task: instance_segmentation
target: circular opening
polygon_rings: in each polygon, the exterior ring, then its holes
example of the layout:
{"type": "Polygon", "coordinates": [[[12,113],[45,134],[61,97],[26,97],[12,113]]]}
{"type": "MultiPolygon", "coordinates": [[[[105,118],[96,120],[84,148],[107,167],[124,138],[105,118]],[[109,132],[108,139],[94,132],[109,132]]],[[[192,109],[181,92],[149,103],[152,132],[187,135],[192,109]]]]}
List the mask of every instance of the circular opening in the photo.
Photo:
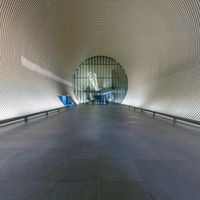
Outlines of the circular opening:
{"type": "Polygon", "coordinates": [[[88,59],[81,63],[74,73],[73,76],[73,90],[75,95],[77,99],[80,103],[102,104],[113,103],[121,103],[126,95],[128,86],[128,80],[125,71],[119,63],[115,60],[109,57],[103,56],[95,56],[88,59]]]}

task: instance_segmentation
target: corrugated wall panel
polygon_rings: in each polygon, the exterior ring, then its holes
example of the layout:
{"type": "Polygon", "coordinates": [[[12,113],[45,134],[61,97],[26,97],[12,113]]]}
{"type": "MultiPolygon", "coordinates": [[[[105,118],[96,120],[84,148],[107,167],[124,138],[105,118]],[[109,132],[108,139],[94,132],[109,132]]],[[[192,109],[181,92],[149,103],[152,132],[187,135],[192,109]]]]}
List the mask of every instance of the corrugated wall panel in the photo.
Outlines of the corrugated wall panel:
{"type": "Polygon", "coordinates": [[[60,106],[56,94],[65,92],[68,84],[63,80],[71,81],[74,70],[83,60],[96,55],[104,55],[116,59],[126,70],[129,82],[128,93],[123,103],[194,119],[200,120],[200,41],[200,0],[105,0],[18,0],[14,1],[8,0],[0,0],[1,35],[0,42],[1,52],[0,81],[0,119],[27,113],[60,106]],[[21,56],[26,58],[35,65],[54,74],[58,77],[51,78],[43,76],[44,74],[29,69],[21,65],[21,56]],[[60,82],[55,81],[59,77],[60,82]]]}

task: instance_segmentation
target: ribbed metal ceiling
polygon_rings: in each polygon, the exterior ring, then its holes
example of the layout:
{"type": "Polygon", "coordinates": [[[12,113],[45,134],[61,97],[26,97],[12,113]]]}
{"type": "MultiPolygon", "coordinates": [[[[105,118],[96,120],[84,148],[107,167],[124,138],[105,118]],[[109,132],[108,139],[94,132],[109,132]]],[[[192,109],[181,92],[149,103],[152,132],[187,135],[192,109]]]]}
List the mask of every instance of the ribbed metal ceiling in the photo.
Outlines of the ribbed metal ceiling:
{"type": "MultiPolygon", "coordinates": [[[[0,43],[1,50],[0,87],[0,103],[1,119],[22,114],[59,106],[60,102],[57,98],[57,94],[66,93],[65,85],[44,75],[29,68],[22,66],[21,57],[25,58],[33,65],[41,67],[56,76],[71,82],[73,72],[80,62],[92,56],[101,55],[109,56],[117,60],[125,69],[128,75],[129,85],[127,96],[124,103],[190,118],[200,120],[200,38],[200,0],[96,0],[0,0],[0,7],[1,32],[0,43]]],[[[67,92],[71,92],[69,83],[67,92]]]]}

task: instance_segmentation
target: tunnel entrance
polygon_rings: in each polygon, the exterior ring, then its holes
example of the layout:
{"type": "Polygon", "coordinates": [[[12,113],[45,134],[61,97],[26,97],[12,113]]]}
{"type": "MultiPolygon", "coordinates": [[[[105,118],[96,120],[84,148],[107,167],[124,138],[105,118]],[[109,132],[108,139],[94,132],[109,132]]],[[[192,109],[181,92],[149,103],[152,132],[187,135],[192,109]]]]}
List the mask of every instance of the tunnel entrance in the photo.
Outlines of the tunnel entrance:
{"type": "Polygon", "coordinates": [[[82,62],[76,70],[73,75],[73,90],[75,95],[77,99],[80,103],[99,104],[117,103],[121,103],[126,95],[128,86],[128,81],[127,76],[125,71],[119,63],[115,60],[109,57],[103,56],[95,56],[88,59],[82,62]]]}

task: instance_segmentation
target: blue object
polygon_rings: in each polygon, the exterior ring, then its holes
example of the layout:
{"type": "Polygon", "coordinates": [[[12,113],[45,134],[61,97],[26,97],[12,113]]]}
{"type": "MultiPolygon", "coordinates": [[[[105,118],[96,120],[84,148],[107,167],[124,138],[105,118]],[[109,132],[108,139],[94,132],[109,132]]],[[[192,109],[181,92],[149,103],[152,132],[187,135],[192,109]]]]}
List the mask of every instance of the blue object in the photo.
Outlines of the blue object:
{"type": "Polygon", "coordinates": [[[61,101],[68,109],[72,109],[75,105],[74,101],[72,100],[71,96],[58,96],[61,101]]]}

